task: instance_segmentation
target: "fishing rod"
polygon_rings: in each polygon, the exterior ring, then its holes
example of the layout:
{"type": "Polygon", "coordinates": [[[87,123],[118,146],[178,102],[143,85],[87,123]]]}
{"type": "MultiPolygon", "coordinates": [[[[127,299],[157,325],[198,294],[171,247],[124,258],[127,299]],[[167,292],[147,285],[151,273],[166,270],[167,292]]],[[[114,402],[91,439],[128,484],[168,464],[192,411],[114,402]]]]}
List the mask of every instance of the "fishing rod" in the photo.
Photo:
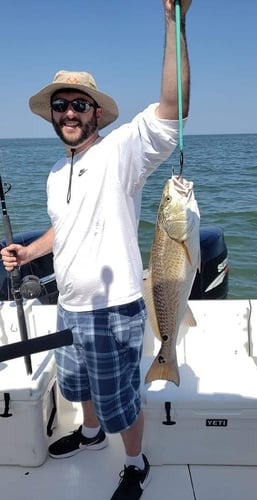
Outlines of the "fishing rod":
{"type": "MultiPolygon", "coordinates": [[[[16,265],[10,273],[11,281],[11,291],[16,304],[17,309],[18,325],[19,323],[20,334],[22,341],[28,340],[28,336],[26,323],[24,311],[23,306],[23,298],[20,292],[21,281],[21,277],[20,268],[16,265]]],[[[5,200],[5,194],[3,188],[2,179],[0,175],[0,194],[2,210],[2,219],[5,238],[7,247],[8,246],[13,243],[13,237],[11,225],[9,215],[8,216],[5,200]]],[[[32,374],[32,367],[30,355],[25,355],[24,358],[26,369],[28,375],[32,374]]],[[[10,185],[9,188],[7,192],[10,190],[10,185]]]]}
{"type": "MultiPolygon", "coordinates": [[[[32,366],[30,354],[57,348],[66,345],[71,345],[73,341],[72,333],[69,329],[39,337],[30,339],[28,337],[26,322],[23,305],[23,297],[28,298],[34,298],[40,296],[41,285],[33,280],[36,276],[28,276],[25,278],[34,278],[28,281],[28,287],[22,287],[22,278],[19,266],[17,266],[10,272],[11,282],[11,291],[16,304],[18,321],[20,333],[21,341],[0,347],[0,362],[23,356],[28,376],[32,374],[32,366]],[[21,286],[24,291],[24,293],[21,293],[21,286]]],[[[9,216],[7,212],[5,198],[5,194],[10,191],[11,186],[7,184],[7,189],[6,193],[4,192],[1,175],[0,178],[0,197],[2,209],[2,217],[4,233],[7,247],[13,243],[13,235],[9,216]]]]}

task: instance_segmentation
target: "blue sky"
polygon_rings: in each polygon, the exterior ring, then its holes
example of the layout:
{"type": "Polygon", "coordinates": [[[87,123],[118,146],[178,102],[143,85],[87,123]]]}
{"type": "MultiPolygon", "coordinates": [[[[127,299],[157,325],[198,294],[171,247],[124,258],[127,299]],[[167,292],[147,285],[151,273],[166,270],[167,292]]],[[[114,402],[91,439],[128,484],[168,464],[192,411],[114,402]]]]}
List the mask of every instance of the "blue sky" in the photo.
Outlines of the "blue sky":
{"type": "MultiPolygon", "coordinates": [[[[6,0],[1,3],[0,28],[1,92],[1,138],[54,137],[51,125],[29,112],[28,101],[30,96],[52,81],[54,73],[60,69],[89,71],[94,75],[99,89],[113,97],[119,105],[120,116],[116,124],[125,123],[151,102],[159,100],[164,37],[164,24],[162,0],[132,0],[128,1],[110,0],[6,0]]],[[[257,32],[256,28],[257,0],[193,0],[187,19],[187,35],[191,67],[191,100],[190,115],[184,134],[229,133],[257,133],[257,32]]]]}

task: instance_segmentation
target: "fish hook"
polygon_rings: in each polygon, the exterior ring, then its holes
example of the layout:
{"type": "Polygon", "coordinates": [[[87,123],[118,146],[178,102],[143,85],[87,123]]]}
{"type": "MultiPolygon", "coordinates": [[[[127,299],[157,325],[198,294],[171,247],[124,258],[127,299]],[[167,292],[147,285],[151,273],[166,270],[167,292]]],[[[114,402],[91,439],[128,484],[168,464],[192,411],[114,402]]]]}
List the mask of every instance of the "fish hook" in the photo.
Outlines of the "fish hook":
{"type": "MultiPolygon", "coordinates": [[[[183,177],[183,173],[184,159],[183,151],[181,149],[180,154],[180,168],[179,172],[178,179],[182,181],[183,177]]],[[[171,177],[175,175],[175,169],[173,165],[171,167],[171,177]]]]}

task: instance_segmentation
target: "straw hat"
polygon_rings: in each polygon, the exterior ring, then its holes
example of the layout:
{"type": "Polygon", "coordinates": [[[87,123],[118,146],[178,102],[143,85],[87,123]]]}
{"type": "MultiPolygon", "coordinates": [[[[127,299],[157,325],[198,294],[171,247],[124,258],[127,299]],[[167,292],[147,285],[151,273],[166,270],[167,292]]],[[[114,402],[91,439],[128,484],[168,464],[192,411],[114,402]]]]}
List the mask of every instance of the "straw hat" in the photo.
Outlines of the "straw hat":
{"type": "Polygon", "coordinates": [[[52,121],[50,104],[52,95],[59,90],[72,89],[84,92],[91,96],[103,110],[103,114],[98,123],[99,129],[102,129],[117,119],[119,113],[117,105],[111,97],[97,90],[96,83],[92,75],[86,72],[72,72],[64,70],[60,70],[55,75],[52,83],[43,88],[29,99],[29,105],[32,112],[42,117],[48,121],[52,121]]]}

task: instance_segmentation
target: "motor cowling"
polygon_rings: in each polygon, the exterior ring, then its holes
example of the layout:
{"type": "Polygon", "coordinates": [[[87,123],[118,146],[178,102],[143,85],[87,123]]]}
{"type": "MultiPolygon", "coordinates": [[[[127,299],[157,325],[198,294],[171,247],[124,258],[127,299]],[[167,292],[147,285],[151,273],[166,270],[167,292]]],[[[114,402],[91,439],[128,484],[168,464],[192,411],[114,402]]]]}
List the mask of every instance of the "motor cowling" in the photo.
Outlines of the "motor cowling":
{"type": "Polygon", "coordinates": [[[198,270],[196,275],[189,299],[191,300],[212,299],[226,299],[228,294],[229,267],[228,266],[228,253],[222,229],[215,226],[208,226],[200,228],[201,261],[200,273],[198,270]]]}

